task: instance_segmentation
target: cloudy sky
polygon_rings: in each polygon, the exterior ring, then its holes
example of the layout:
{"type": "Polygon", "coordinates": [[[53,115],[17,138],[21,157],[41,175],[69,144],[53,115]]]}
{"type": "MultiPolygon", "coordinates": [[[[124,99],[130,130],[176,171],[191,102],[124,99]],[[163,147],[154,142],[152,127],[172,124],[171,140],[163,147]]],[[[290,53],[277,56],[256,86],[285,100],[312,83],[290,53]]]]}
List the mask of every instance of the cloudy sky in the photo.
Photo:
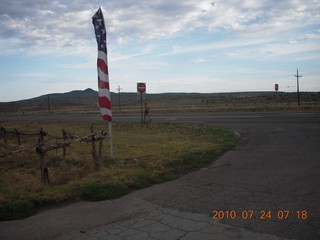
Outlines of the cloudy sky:
{"type": "Polygon", "coordinates": [[[165,0],[76,0],[0,0],[0,102],[30,98],[45,94],[90,88],[97,90],[97,73],[96,66],[97,48],[91,18],[101,5],[104,14],[108,35],[108,56],[111,91],[115,91],[119,85],[125,92],[136,92],[136,82],[146,82],[148,93],[175,92],[198,92],[273,91],[275,82],[279,84],[281,91],[296,91],[296,81],[294,77],[297,67],[302,75],[300,87],[301,91],[320,91],[320,0],[185,0],[181,1],[165,0]]]}

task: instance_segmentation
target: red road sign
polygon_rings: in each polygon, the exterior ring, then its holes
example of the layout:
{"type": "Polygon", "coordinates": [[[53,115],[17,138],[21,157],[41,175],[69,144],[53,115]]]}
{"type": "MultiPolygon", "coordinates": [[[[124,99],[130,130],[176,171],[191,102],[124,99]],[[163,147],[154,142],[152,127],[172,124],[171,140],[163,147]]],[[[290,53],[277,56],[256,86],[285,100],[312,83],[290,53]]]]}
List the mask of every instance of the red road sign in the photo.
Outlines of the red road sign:
{"type": "Polygon", "coordinates": [[[143,93],[146,91],[146,83],[137,83],[137,88],[138,92],[143,93]]]}

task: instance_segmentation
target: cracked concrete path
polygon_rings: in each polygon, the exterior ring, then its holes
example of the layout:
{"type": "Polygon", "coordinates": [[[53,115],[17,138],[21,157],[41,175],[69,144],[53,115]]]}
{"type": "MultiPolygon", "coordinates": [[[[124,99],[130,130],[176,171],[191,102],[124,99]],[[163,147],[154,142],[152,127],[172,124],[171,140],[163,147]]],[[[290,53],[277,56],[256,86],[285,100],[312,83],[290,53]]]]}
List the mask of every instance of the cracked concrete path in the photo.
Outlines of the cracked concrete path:
{"type": "Polygon", "coordinates": [[[244,229],[222,224],[217,221],[212,219],[205,214],[198,214],[163,208],[140,199],[132,199],[132,201],[140,201],[140,204],[145,206],[149,205],[151,207],[148,211],[139,213],[117,222],[85,230],[73,232],[55,238],[55,240],[84,240],[111,239],[124,240],[128,239],[135,240],[133,239],[142,240],[146,239],[163,240],[174,239],[191,240],[195,239],[208,240],[216,239],[223,240],[242,239],[263,240],[277,240],[284,239],[268,234],[262,234],[249,231],[244,229]]]}
{"type": "Polygon", "coordinates": [[[1,223],[1,228],[0,239],[5,240],[17,240],[15,239],[34,240],[48,239],[57,240],[96,240],[100,239],[115,240],[131,240],[156,239],[170,240],[181,239],[185,240],[192,239],[200,239],[204,240],[209,239],[230,240],[234,239],[259,240],[282,240],[286,239],[268,234],[258,233],[220,223],[218,220],[214,220],[207,214],[199,214],[165,208],[136,197],[130,194],[119,199],[99,202],[82,202],[59,208],[46,211],[26,219],[1,223]]]}
{"type": "Polygon", "coordinates": [[[313,240],[320,239],[320,144],[320,113],[280,113],[250,114],[242,114],[207,115],[199,116],[170,116],[154,118],[155,122],[205,123],[228,128],[241,133],[241,139],[234,150],[227,153],[207,167],[190,173],[178,179],[137,191],[116,200],[99,202],[82,202],[42,212],[25,220],[0,222],[0,240],[31,239],[56,239],[60,240],[73,239],[204,239],[289,239],[313,240]],[[239,214],[244,211],[269,211],[273,214],[271,219],[228,219],[224,218],[219,221],[210,218],[214,210],[235,211],[239,214]],[[278,219],[276,215],[280,211],[291,211],[287,219],[278,219]],[[307,219],[299,218],[296,211],[308,211],[307,219]]]}

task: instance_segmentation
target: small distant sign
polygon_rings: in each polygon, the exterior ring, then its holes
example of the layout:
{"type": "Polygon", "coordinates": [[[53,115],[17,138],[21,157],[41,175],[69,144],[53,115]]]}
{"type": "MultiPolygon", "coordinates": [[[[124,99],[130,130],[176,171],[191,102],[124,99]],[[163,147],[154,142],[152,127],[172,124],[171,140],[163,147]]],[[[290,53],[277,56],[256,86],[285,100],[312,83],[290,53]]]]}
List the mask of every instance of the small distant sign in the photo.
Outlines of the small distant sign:
{"type": "Polygon", "coordinates": [[[279,85],[277,84],[275,84],[275,91],[278,91],[279,89],[279,85]]]}
{"type": "Polygon", "coordinates": [[[146,83],[140,83],[142,82],[138,83],[137,84],[137,90],[139,93],[143,93],[146,92],[146,83]]]}

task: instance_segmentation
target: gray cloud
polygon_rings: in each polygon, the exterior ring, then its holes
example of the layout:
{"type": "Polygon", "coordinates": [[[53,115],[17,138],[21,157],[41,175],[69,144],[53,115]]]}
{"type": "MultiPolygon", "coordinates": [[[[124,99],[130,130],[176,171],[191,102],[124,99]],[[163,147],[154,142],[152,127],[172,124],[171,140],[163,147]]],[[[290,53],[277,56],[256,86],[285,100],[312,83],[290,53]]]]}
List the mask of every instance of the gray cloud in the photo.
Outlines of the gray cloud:
{"type": "Polygon", "coordinates": [[[226,31],[237,35],[250,36],[265,34],[270,34],[306,25],[319,23],[320,1],[308,0],[299,0],[295,1],[287,0],[278,1],[262,0],[257,1],[249,0],[218,0],[214,2],[208,0],[204,1],[198,0],[173,1],[169,0],[157,1],[140,0],[138,5],[135,1],[126,0],[128,1],[109,1],[106,7],[108,15],[105,16],[110,24],[111,32],[117,34],[133,34],[140,38],[154,38],[169,37],[173,35],[197,29],[205,29],[211,31],[226,31]]]}
{"type": "MultiPolygon", "coordinates": [[[[91,16],[96,8],[97,4],[92,1],[88,5],[87,1],[77,1],[74,3],[69,1],[31,0],[24,0],[20,1],[14,0],[2,0],[0,3],[0,37],[1,43],[14,48],[27,51],[36,49],[40,52],[44,52],[53,51],[72,45],[86,45],[89,37],[92,33],[89,29],[91,26],[91,16]],[[19,45],[12,46],[12,42],[19,45]],[[10,38],[10,42],[6,41],[10,38]]],[[[7,51],[7,49],[2,50],[7,51]]]]}
{"type": "MultiPolygon", "coordinates": [[[[263,35],[271,35],[278,32],[307,25],[319,23],[320,0],[284,0],[280,1],[262,0],[257,1],[249,0],[218,0],[214,2],[209,0],[187,0],[181,1],[163,0],[159,1],[141,0],[137,1],[127,0],[111,0],[102,5],[107,23],[109,36],[121,43],[125,43],[134,40],[139,40],[169,38],[177,35],[195,31],[199,29],[213,32],[218,31],[223,31],[245,37],[255,37],[263,35]]],[[[36,49],[40,52],[48,52],[68,48],[69,46],[82,48],[94,41],[91,23],[91,18],[101,2],[97,0],[91,1],[83,0],[73,1],[63,0],[59,1],[43,0],[1,0],[0,5],[0,42],[3,47],[2,51],[13,48],[12,43],[18,44],[14,47],[23,51],[32,51],[36,49]]]]}

